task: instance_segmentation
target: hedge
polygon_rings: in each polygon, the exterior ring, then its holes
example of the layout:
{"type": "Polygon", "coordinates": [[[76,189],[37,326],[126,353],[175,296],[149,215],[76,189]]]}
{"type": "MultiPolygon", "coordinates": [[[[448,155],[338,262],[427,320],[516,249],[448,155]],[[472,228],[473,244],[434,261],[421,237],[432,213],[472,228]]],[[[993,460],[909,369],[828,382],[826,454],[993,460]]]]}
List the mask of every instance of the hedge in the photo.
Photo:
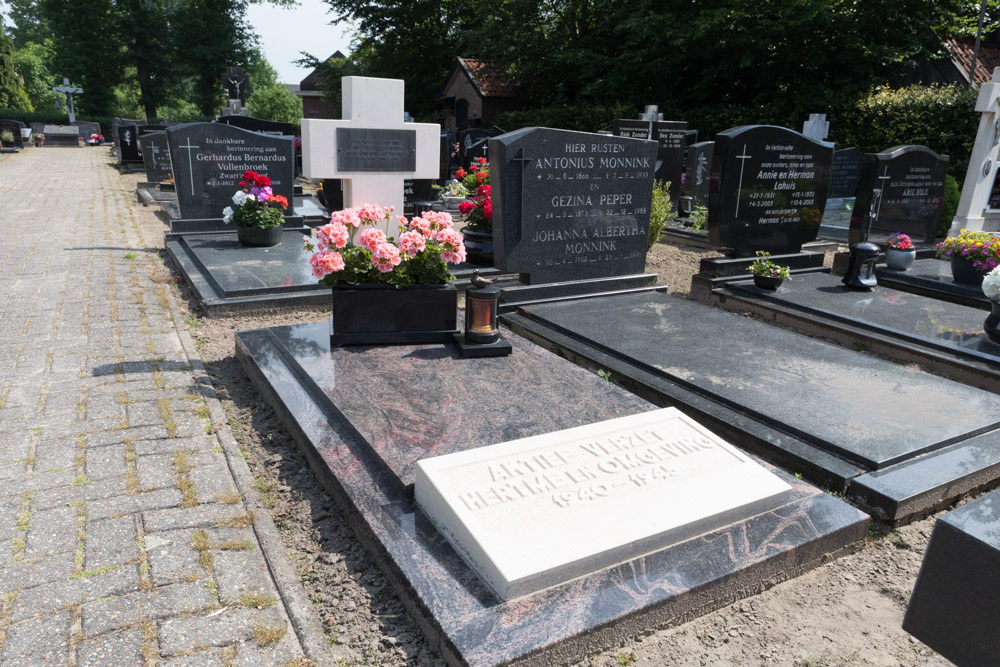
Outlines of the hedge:
{"type": "MultiPolygon", "coordinates": [[[[69,124],[68,116],[62,112],[53,110],[29,112],[12,109],[0,109],[0,119],[7,119],[20,121],[27,126],[34,122],[40,122],[49,124],[62,125],[69,124]]],[[[77,120],[101,123],[102,133],[111,141],[115,140],[109,136],[114,117],[109,116],[85,116],[77,115],[77,120]]],[[[197,116],[190,119],[185,119],[184,122],[192,122],[199,121],[208,122],[214,120],[214,117],[204,116],[197,116]]]]}

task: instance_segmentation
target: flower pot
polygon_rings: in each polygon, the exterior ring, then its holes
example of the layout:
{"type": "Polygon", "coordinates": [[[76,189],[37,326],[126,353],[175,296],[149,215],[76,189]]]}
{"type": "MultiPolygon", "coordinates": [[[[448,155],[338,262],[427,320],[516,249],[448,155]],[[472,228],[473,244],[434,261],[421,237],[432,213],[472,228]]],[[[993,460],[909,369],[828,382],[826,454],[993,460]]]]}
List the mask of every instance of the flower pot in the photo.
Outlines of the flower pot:
{"type": "Polygon", "coordinates": [[[983,326],[984,332],[993,343],[1000,345],[1000,300],[991,300],[991,313],[986,319],[983,326]]]}
{"type": "Polygon", "coordinates": [[[447,210],[458,210],[460,204],[466,200],[466,196],[442,196],[441,198],[445,203],[447,210]]]}
{"type": "Polygon", "coordinates": [[[885,252],[886,262],[886,266],[890,269],[901,271],[905,271],[914,263],[916,256],[916,249],[901,250],[889,247],[887,247],[885,252]]]}
{"type": "Polygon", "coordinates": [[[953,252],[951,256],[951,268],[954,282],[978,286],[982,284],[986,272],[974,267],[972,260],[968,259],[957,252],[953,252]]]}
{"type": "Polygon", "coordinates": [[[755,274],[753,277],[754,285],[761,289],[776,290],[781,285],[784,279],[780,277],[764,276],[755,274]]]}
{"type": "Polygon", "coordinates": [[[391,285],[371,284],[338,284],[332,288],[332,310],[331,345],[414,344],[451,342],[458,329],[456,325],[458,293],[454,285],[416,285],[399,289],[391,285]]]}
{"type": "Polygon", "coordinates": [[[494,265],[494,249],[492,232],[486,232],[463,229],[462,233],[467,254],[467,258],[470,263],[493,267],[494,265]]]}
{"type": "Polygon", "coordinates": [[[281,226],[265,228],[257,228],[253,227],[237,226],[238,239],[241,245],[252,247],[271,247],[280,245],[282,239],[283,227],[281,226]]]}

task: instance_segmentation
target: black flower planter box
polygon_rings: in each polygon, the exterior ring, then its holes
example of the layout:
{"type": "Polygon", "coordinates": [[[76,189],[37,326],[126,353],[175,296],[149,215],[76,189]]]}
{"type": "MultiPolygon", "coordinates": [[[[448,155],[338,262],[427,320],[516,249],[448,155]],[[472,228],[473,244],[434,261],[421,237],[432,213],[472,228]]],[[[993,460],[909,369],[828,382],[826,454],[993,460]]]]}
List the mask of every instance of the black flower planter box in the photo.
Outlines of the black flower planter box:
{"type": "Polygon", "coordinates": [[[332,320],[331,345],[414,344],[452,342],[452,337],[458,330],[456,326],[458,293],[453,285],[419,285],[398,289],[390,285],[359,284],[355,285],[336,285],[332,291],[332,320]]]}

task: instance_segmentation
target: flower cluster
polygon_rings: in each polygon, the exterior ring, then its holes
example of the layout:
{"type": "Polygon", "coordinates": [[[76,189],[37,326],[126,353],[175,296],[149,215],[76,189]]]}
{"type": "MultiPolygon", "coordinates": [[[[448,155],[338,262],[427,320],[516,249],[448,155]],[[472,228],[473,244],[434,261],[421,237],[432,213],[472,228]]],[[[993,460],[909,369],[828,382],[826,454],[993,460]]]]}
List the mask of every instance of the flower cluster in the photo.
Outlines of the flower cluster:
{"type": "Polygon", "coordinates": [[[376,205],[367,204],[359,208],[346,209],[333,213],[330,223],[318,228],[316,241],[304,236],[304,249],[312,254],[309,261],[314,275],[321,283],[331,287],[339,282],[392,284],[399,288],[415,284],[445,284],[453,278],[445,263],[457,264],[465,261],[466,253],[461,233],[453,228],[451,216],[444,212],[428,211],[408,221],[404,216],[394,217],[392,208],[386,209],[376,205]],[[394,221],[398,224],[398,239],[386,235],[379,223],[394,221]]]}
{"type": "Polygon", "coordinates": [[[957,237],[948,238],[937,244],[938,255],[951,256],[956,253],[972,262],[974,267],[982,271],[989,271],[1000,265],[1000,237],[994,236],[987,232],[978,231],[974,232],[963,229],[957,237]]]}
{"type": "Polygon", "coordinates": [[[996,301],[1000,300],[1000,266],[990,271],[984,278],[982,285],[982,289],[985,295],[992,301],[996,301]]]}
{"type": "Polygon", "coordinates": [[[782,279],[791,280],[788,267],[778,265],[770,259],[770,253],[766,251],[756,251],[757,257],[749,267],[752,274],[765,277],[782,278],[782,279]]]}
{"type": "Polygon", "coordinates": [[[461,179],[462,183],[470,192],[482,185],[488,185],[490,182],[489,178],[490,170],[486,158],[479,157],[470,165],[468,174],[460,168],[456,173],[456,178],[461,179]]]}
{"type": "Polygon", "coordinates": [[[237,226],[259,228],[279,227],[283,222],[283,211],[288,205],[288,200],[284,196],[273,194],[270,177],[248,170],[245,171],[239,184],[242,188],[235,193],[232,199],[234,207],[226,207],[223,211],[223,221],[227,224],[234,221],[237,226]]]}
{"type": "Polygon", "coordinates": [[[894,233],[888,236],[886,241],[888,248],[899,250],[911,250],[915,248],[910,238],[907,234],[899,232],[900,233],[894,233]]]}
{"type": "Polygon", "coordinates": [[[462,202],[459,206],[459,211],[464,215],[468,216],[465,228],[472,231],[485,232],[492,232],[492,210],[491,185],[480,185],[477,190],[476,198],[473,202],[468,201],[462,202]]]}
{"type": "Polygon", "coordinates": [[[465,197],[469,195],[469,191],[458,179],[454,179],[442,188],[442,196],[461,197],[465,197]]]}
{"type": "Polygon", "coordinates": [[[91,145],[100,145],[104,143],[105,139],[103,135],[96,133],[92,133],[88,142],[91,145]]]}

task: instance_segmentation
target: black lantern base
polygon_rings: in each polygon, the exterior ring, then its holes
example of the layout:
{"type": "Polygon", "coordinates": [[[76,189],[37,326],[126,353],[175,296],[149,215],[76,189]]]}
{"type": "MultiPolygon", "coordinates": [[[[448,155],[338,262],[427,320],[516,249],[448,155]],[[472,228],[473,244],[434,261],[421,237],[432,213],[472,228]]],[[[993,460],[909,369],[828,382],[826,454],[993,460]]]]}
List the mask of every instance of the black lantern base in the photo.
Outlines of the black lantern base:
{"type": "Polygon", "coordinates": [[[870,290],[878,285],[874,272],[874,267],[880,251],[877,245],[866,242],[861,242],[850,245],[850,252],[849,267],[841,282],[849,288],[857,290],[870,290]]]}
{"type": "Polygon", "coordinates": [[[460,356],[464,358],[478,358],[507,356],[512,354],[512,345],[501,335],[496,342],[484,344],[477,344],[471,343],[466,340],[464,332],[459,332],[454,334],[453,341],[455,344],[460,356]]]}

